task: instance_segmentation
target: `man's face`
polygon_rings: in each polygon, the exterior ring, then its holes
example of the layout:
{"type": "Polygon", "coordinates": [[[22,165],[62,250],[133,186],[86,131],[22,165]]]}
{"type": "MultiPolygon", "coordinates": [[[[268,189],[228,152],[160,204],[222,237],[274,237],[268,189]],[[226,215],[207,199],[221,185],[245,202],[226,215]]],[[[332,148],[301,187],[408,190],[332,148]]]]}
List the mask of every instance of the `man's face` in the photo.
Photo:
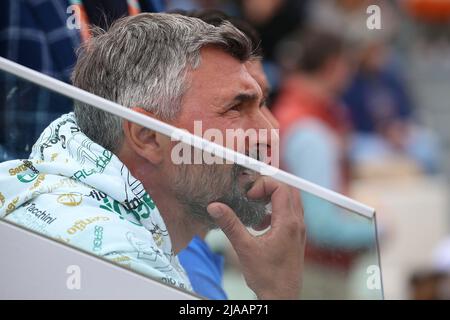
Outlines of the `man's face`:
{"type": "MultiPolygon", "coordinates": [[[[183,99],[181,112],[178,118],[173,124],[180,128],[184,128],[194,133],[194,121],[202,121],[203,131],[212,128],[221,130],[225,136],[226,129],[254,129],[258,130],[263,129],[269,130],[274,128],[261,109],[265,106],[264,94],[260,86],[249,70],[250,63],[243,64],[223,51],[213,48],[206,48],[202,50],[200,66],[189,74],[190,85],[183,99]]],[[[259,139],[257,143],[271,147],[270,134],[268,139],[259,139]]],[[[249,152],[249,148],[254,147],[247,145],[245,150],[233,148],[237,151],[244,153],[249,152]]]]}
{"type": "MultiPolygon", "coordinates": [[[[181,111],[179,117],[171,124],[194,133],[194,121],[202,121],[202,130],[217,129],[222,133],[223,140],[214,142],[227,146],[232,145],[236,151],[249,155],[255,150],[263,149],[270,155],[272,142],[270,133],[274,126],[268,118],[265,108],[264,96],[260,86],[248,69],[251,65],[243,64],[236,59],[222,51],[214,48],[206,48],[202,50],[200,66],[189,73],[189,86],[183,98],[181,111]],[[257,131],[263,129],[267,131],[267,135],[257,135],[255,139],[246,139],[245,144],[231,143],[226,140],[226,130],[233,130],[240,129],[244,130],[253,129],[257,131]]],[[[191,214],[211,225],[213,224],[206,211],[206,207],[210,202],[219,201],[229,205],[247,226],[255,226],[264,218],[266,200],[248,200],[245,193],[252,185],[258,175],[237,165],[218,164],[206,165],[185,164],[179,165],[172,164],[173,191],[179,200],[191,214]]]]}

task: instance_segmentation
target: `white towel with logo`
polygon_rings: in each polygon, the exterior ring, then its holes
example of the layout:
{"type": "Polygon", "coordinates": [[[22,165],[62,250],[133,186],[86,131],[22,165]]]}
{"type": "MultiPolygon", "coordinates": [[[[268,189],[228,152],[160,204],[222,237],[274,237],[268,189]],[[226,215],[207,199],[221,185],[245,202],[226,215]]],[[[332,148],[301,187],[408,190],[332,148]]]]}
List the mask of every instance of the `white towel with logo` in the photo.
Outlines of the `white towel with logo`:
{"type": "Polygon", "coordinates": [[[146,193],[141,182],[133,177],[126,167],[114,154],[95,143],[80,131],[73,113],[69,113],[56,120],[47,127],[36,143],[28,160],[17,160],[0,163],[0,217],[81,249],[105,258],[168,284],[187,290],[192,290],[188,279],[172,250],[170,238],[163,220],[150,195],[146,193]]]}

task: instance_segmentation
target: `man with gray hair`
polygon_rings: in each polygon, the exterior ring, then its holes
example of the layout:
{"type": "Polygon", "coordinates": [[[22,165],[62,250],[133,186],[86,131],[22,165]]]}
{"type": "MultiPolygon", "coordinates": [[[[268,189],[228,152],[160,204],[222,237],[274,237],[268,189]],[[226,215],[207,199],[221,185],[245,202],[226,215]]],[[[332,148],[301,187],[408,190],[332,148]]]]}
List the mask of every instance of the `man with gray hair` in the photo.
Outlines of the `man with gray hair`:
{"type": "MultiPolygon", "coordinates": [[[[175,255],[196,235],[219,226],[229,239],[239,258],[247,284],[260,299],[296,299],[300,290],[305,240],[305,231],[302,209],[297,191],[266,176],[261,176],[234,164],[176,164],[173,160],[173,148],[177,143],[169,137],[90,106],[76,103],[75,111],[56,120],[44,131],[34,146],[29,160],[4,162],[0,166],[0,186],[11,186],[2,193],[5,205],[0,208],[0,216],[116,262],[172,285],[187,289],[191,287],[175,255]],[[269,226],[270,230],[258,237],[251,235],[246,228],[264,229],[269,226]],[[34,211],[51,216],[51,220],[42,220],[34,211]],[[265,210],[270,201],[273,207],[269,216],[265,210]]],[[[73,73],[73,82],[75,86],[180,128],[194,132],[194,121],[201,121],[204,129],[217,129],[221,132],[231,129],[272,130],[271,123],[260,109],[264,104],[261,89],[245,67],[252,54],[250,40],[228,22],[216,27],[197,19],[173,14],[140,14],[118,20],[108,31],[94,30],[92,38],[83,47],[73,73]]],[[[248,154],[255,148],[270,150],[275,141],[266,136],[254,142],[248,141],[236,151],[248,154]]]]}

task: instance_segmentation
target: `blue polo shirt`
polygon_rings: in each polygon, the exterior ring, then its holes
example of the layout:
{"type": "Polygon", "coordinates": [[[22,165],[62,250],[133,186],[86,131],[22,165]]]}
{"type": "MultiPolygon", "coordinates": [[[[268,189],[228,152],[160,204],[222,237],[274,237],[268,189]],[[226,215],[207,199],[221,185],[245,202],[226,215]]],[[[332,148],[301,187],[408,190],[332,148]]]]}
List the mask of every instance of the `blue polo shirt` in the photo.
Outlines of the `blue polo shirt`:
{"type": "Polygon", "coordinates": [[[227,300],[227,296],[223,289],[222,284],[223,273],[224,257],[213,252],[212,251],[204,240],[197,236],[195,236],[186,249],[185,249],[178,254],[178,257],[181,264],[186,271],[194,291],[198,294],[209,299],[220,300],[227,300]]]}

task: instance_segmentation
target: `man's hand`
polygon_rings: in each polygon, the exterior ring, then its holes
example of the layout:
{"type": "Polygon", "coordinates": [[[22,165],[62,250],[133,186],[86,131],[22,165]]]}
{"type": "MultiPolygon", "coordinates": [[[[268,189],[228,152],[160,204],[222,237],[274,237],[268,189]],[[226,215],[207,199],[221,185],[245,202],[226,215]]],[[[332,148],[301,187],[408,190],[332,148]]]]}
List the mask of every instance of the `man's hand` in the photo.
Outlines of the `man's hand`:
{"type": "Polygon", "coordinates": [[[270,197],[272,204],[271,229],[263,235],[256,237],[252,236],[238,218],[231,208],[220,202],[211,203],[208,207],[208,212],[229,239],[239,258],[247,284],[257,295],[259,299],[295,299],[299,298],[303,269],[306,234],[303,213],[298,190],[278,182],[265,176],[259,178],[248,192],[247,197],[255,199],[260,199],[270,197]]]}

